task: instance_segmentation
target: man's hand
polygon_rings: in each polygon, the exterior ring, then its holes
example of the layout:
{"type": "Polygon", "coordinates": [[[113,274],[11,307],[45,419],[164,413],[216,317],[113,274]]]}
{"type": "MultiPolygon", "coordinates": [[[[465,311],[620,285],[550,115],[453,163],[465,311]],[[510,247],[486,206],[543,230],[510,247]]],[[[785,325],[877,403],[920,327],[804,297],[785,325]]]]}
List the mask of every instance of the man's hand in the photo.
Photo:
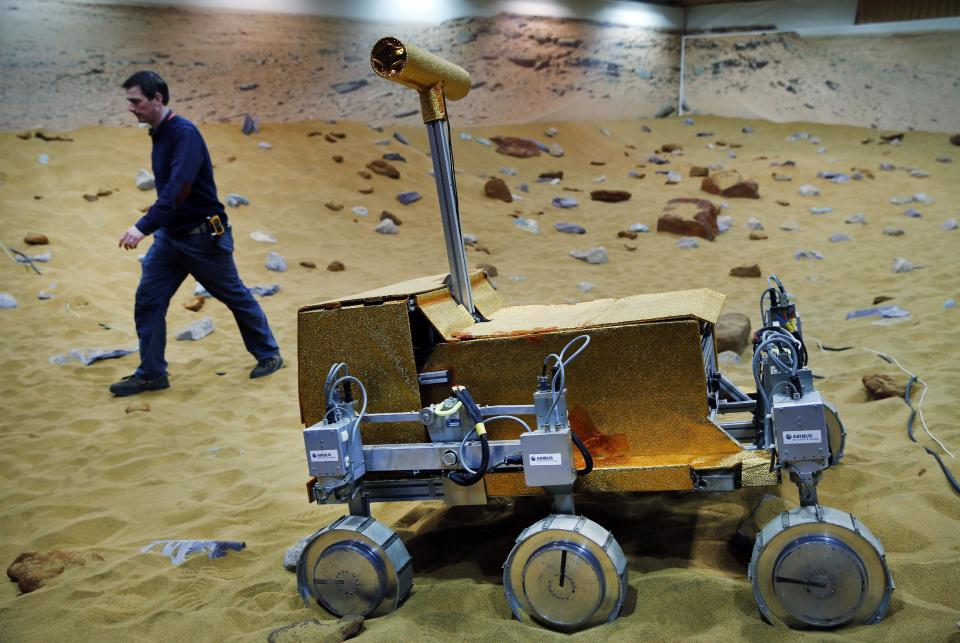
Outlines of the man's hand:
{"type": "Polygon", "coordinates": [[[134,225],[129,228],[120,238],[118,246],[128,250],[136,248],[140,241],[144,239],[145,235],[134,225]]]}

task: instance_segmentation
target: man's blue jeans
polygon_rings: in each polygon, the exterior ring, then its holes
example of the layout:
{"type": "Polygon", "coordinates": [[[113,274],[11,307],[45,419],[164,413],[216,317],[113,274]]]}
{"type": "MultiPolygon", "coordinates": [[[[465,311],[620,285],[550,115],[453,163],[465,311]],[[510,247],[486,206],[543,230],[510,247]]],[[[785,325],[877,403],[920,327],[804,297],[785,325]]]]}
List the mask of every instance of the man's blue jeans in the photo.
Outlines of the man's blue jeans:
{"type": "Polygon", "coordinates": [[[142,273],[135,300],[135,321],[139,339],[141,363],[136,372],[136,376],[151,379],[167,374],[167,363],[164,357],[166,342],[166,313],[171,299],[188,274],[192,274],[209,293],[225,304],[234,315],[247,350],[259,361],[279,354],[278,345],[270,329],[265,313],[239,277],[233,257],[233,240],[229,226],[221,237],[215,239],[206,233],[176,239],[159,229],[155,234],[153,243],[142,262],[142,273]]]}

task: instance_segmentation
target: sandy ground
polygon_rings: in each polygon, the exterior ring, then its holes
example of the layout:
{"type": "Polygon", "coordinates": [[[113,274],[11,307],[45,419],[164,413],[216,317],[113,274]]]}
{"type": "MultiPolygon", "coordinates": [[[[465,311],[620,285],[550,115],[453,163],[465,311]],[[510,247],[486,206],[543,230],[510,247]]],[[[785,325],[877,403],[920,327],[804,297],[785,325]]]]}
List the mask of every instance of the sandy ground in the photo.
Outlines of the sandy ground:
{"type": "MultiPolygon", "coordinates": [[[[134,187],[134,175],[148,162],[149,138],[136,127],[87,127],[66,133],[73,142],[48,142],[0,133],[0,240],[27,253],[53,252],[41,275],[0,258],[0,290],[17,297],[19,308],[0,311],[0,395],[4,449],[0,453],[0,561],[9,564],[20,552],[58,549],[103,556],[103,561],[68,570],[31,594],[20,595],[12,582],[0,590],[0,630],[5,640],[262,640],[274,628],[309,617],[330,618],[298,601],[295,578],[280,566],[285,547],[343,512],[306,503],[296,381],[296,315],[298,306],[446,269],[425,136],[418,126],[380,132],[356,123],[266,124],[259,135],[243,136],[237,123],[204,126],[222,196],[237,191],[252,204],[231,210],[238,265],[247,285],[280,284],[280,293],[261,300],[290,366],[264,381],[246,378],[252,364],[227,308],[212,300],[197,314],[182,308],[194,289],[190,279],[174,297],[168,314],[171,390],[128,399],[111,399],[105,387],[136,367],[136,356],[84,365],[51,365],[48,358],[71,350],[136,346],[131,304],[139,273],[136,253],[117,249],[117,239],[153,196],[134,187]],[[247,549],[213,561],[197,555],[181,566],[139,549],[155,539],[209,538],[246,541],[247,549]],[[357,171],[386,152],[402,153],[401,179],[362,178],[357,171]],[[204,314],[213,317],[217,330],[199,343],[173,341],[172,334],[204,314]],[[378,235],[373,229],[385,208],[403,220],[398,236],[378,235]],[[285,255],[291,269],[281,274],[264,269],[269,250],[285,255]],[[21,240],[30,231],[49,235],[50,246],[28,248],[21,240]],[[420,190],[424,199],[404,207],[394,197],[403,190],[420,190]],[[277,235],[276,246],[250,239],[256,229],[277,235]],[[148,402],[150,412],[124,412],[131,403],[148,402]],[[312,131],[345,133],[332,144],[312,131]],[[332,259],[346,264],[343,273],[323,270],[332,259]],[[396,130],[407,136],[409,147],[389,138],[396,130]],[[356,205],[369,209],[367,217],[351,214],[356,205]],[[93,203],[82,196],[110,190],[93,203]],[[337,213],[323,203],[344,204],[337,213]]],[[[960,216],[960,166],[933,159],[960,153],[942,134],[908,133],[900,146],[876,145],[876,132],[840,127],[698,118],[692,127],[675,120],[554,124],[560,134],[547,140],[540,125],[458,129],[454,132],[463,224],[491,253],[468,252],[470,263],[487,262],[500,269],[496,283],[508,304],[557,303],[695,287],[715,288],[728,295],[725,311],[747,313],[756,325],[762,280],[729,278],[731,267],[758,263],[765,274],[776,272],[797,297],[808,337],[855,350],[811,354],[819,389],[838,405],[849,431],[846,460],[828,472],[819,490],[822,503],[857,515],[882,539],[897,587],[888,617],[880,625],[807,636],[767,626],[757,614],[743,559],[727,545],[738,524],[764,493],[780,494],[789,506],[797,505],[794,486],[725,494],[584,498],[578,507],[614,532],[629,557],[631,594],[621,619],[575,638],[760,639],[956,640],[960,608],[955,583],[960,571],[960,504],[932,458],[905,436],[908,409],[901,400],[868,401],[860,377],[893,369],[863,347],[889,352],[930,384],[924,405],[929,426],[955,450],[960,450],[956,411],[960,389],[958,309],[943,309],[944,300],[960,296],[958,231],[941,231],[941,222],[960,216]],[[689,167],[720,163],[760,182],[760,200],[728,200],[733,229],[696,249],[678,249],[674,235],[647,233],[630,242],[615,233],[638,221],[652,227],[668,198],[703,195],[689,167]],[[512,133],[561,143],[567,155],[515,160],[457,134],[466,131],[478,137],[512,133]],[[909,318],[881,324],[870,319],[844,320],[849,309],[869,307],[878,294],[911,311],[909,318]],[[685,147],[667,166],[685,175],[681,185],[668,186],[645,159],[666,142],[685,147]],[[482,195],[486,175],[501,175],[523,200],[506,205],[482,195]],[[816,178],[820,170],[849,171],[852,166],[871,169],[875,177],[840,185],[816,178]],[[934,200],[914,219],[888,200],[922,191],[934,200]],[[611,262],[589,266],[567,256],[570,250],[603,245],[611,262]],[[632,200],[617,204],[592,202],[588,192],[601,187],[632,191],[632,200]],[[878,170],[880,162],[925,169],[929,178],[878,170]],[[746,221],[761,219],[769,239],[749,241],[746,221]],[[584,236],[562,235],[552,227],[563,220],[585,226],[584,236]],[[513,214],[536,220],[542,232],[536,236],[514,225],[513,214]],[[535,183],[540,171],[565,170],[561,185],[535,183]],[[785,142],[798,129],[820,137],[824,155],[807,140],[785,142]],[[890,271],[896,256],[924,267],[901,275],[890,271]],[[549,204],[558,195],[575,196],[579,208],[562,211],[549,204]],[[802,197],[796,191],[805,182],[821,187],[822,197],[802,197]],[[823,260],[794,260],[799,249],[819,250],[823,260]],[[866,226],[843,223],[858,211],[866,214],[866,226]],[[742,144],[731,159],[719,142],[742,144]],[[774,182],[772,171],[791,174],[793,182],[774,182]],[[833,233],[848,233],[853,240],[831,244],[833,233]],[[881,234],[886,226],[900,227],[902,237],[881,234]],[[834,212],[813,216],[808,208],[826,206],[834,212]],[[584,280],[595,286],[589,294],[577,289],[584,280]],[[796,168],[770,167],[789,158],[796,168]]],[[[533,501],[448,510],[435,503],[377,505],[373,514],[403,535],[416,561],[414,593],[397,613],[365,624],[365,640],[561,639],[512,621],[500,585],[500,567],[520,529],[545,515],[546,505],[533,501]]],[[[738,382],[749,382],[748,366],[724,367],[738,382]]]]}

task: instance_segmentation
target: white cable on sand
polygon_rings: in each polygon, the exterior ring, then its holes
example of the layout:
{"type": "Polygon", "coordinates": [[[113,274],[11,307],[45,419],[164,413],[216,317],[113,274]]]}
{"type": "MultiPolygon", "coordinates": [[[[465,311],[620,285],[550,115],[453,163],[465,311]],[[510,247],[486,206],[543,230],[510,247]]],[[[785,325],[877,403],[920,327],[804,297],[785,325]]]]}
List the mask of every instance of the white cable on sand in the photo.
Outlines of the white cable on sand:
{"type": "Polygon", "coordinates": [[[902,371],[922,385],[923,389],[917,405],[917,411],[924,429],[928,436],[938,444],[944,452],[952,458],[956,457],[946,446],[946,445],[929,430],[922,410],[922,406],[928,387],[927,383],[905,368],[891,355],[865,347],[862,350],[875,354],[898,367],[902,371]]]}

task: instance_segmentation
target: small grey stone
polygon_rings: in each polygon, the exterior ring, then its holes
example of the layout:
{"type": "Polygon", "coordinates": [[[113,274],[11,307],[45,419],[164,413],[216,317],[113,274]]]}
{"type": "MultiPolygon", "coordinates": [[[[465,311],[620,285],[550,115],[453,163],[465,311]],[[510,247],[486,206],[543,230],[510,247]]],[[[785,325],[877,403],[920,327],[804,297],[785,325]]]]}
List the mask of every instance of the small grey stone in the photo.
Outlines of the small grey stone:
{"type": "Polygon", "coordinates": [[[250,205],[250,201],[245,197],[239,194],[233,193],[227,194],[226,202],[227,206],[236,208],[242,206],[246,205],[250,205]]]}
{"type": "Polygon", "coordinates": [[[484,146],[489,147],[493,144],[492,143],[489,139],[479,137],[475,139],[476,142],[484,146]]]}
{"type": "Polygon", "coordinates": [[[699,243],[696,238],[690,237],[681,237],[676,243],[676,247],[683,249],[690,249],[699,247],[699,243]]]}
{"type": "Polygon", "coordinates": [[[606,264],[609,260],[607,254],[606,248],[601,246],[584,250],[574,250],[570,252],[570,256],[576,259],[592,264],[606,264]]]}
{"type": "Polygon", "coordinates": [[[909,261],[904,258],[900,257],[896,257],[893,264],[892,271],[895,273],[901,273],[910,272],[914,270],[916,266],[909,261]]]}
{"type": "Polygon", "coordinates": [[[927,178],[931,175],[927,172],[919,169],[915,169],[910,171],[910,175],[915,178],[927,178]]]}
{"type": "Polygon", "coordinates": [[[717,218],[717,224],[719,233],[723,233],[731,229],[733,224],[733,218],[729,215],[722,215],[717,218]]]}
{"type": "Polygon", "coordinates": [[[638,233],[644,233],[649,232],[649,227],[642,223],[637,223],[630,225],[627,229],[628,231],[638,233]]]}
{"type": "Polygon", "coordinates": [[[921,212],[913,208],[908,208],[904,213],[905,216],[912,218],[921,218],[922,216],[921,212]]]}
{"type": "Polygon", "coordinates": [[[852,237],[850,235],[842,233],[835,233],[829,237],[829,240],[834,243],[848,241],[852,240],[852,237]]]}
{"type": "Polygon", "coordinates": [[[201,319],[193,321],[183,330],[176,334],[176,340],[188,340],[195,341],[203,338],[210,334],[214,331],[214,324],[211,317],[207,316],[201,319]]]}
{"type": "Polygon", "coordinates": [[[652,155],[648,158],[648,162],[658,165],[668,164],[670,162],[663,158],[656,155],[652,155]]]}
{"type": "Polygon", "coordinates": [[[902,236],[906,233],[902,229],[891,226],[883,228],[882,232],[884,235],[891,236],[902,236]]]}
{"type": "Polygon", "coordinates": [[[285,272],[287,269],[287,263],[283,256],[271,251],[268,255],[265,267],[269,270],[279,272],[285,272]]]}
{"type": "Polygon", "coordinates": [[[459,136],[461,140],[469,141],[473,138],[472,134],[465,132],[460,132],[459,136]]]}
{"type": "Polygon", "coordinates": [[[383,146],[390,145],[392,141],[390,140],[392,139],[377,139],[379,140],[375,140],[373,144],[379,146],[383,146]]]}
{"type": "Polygon", "coordinates": [[[418,192],[414,191],[407,192],[402,192],[397,195],[397,199],[401,204],[406,205],[416,202],[422,198],[418,192]]]}
{"type": "Polygon", "coordinates": [[[559,222],[554,225],[554,228],[558,231],[562,233],[577,234],[586,234],[586,229],[581,226],[575,224],[563,222],[559,222]]]}
{"type": "Polygon", "coordinates": [[[648,70],[639,68],[635,70],[638,77],[644,80],[649,80],[653,78],[653,73],[648,70]]]}
{"type": "Polygon", "coordinates": [[[893,171],[897,168],[894,164],[885,162],[881,162],[879,166],[880,170],[885,171],[893,171]]]}
{"type": "Polygon", "coordinates": [[[551,156],[556,157],[560,157],[564,156],[564,149],[557,143],[553,143],[548,146],[547,151],[551,156]]]}
{"type": "Polygon", "coordinates": [[[382,159],[389,161],[406,162],[406,159],[400,154],[396,152],[389,152],[382,155],[382,159]]]}
{"type": "Polygon", "coordinates": [[[553,127],[549,127],[544,131],[544,135],[551,138],[557,135],[559,133],[558,132],[557,128],[553,127]]]}
{"type": "Polygon", "coordinates": [[[146,191],[153,189],[155,186],[155,180],[153,175],[145,169],[141,168],[138,172],[135,178],[135,182],[136,186],[139,190],[146,191]]]}
{"type": "Polygon", "coordinates": [[[831,207],[810,207],[810,213],[815,215],[831,213],[834,209],[831,207]]]}
{"type": "Polygon", "coordinates": [[[786,231],[796,231],[800,229],[800,227],[798,223],[794,221],[785,221],[780,225],[780,229],[786,231]]]}
{"type": "Polygon", "coordinates": [[[606,176],[604,175],[600,175],[593,177],[593,179],[592,179],[594,183],[602,183],[606,181],[606,176]]]}
{"type": "Polygon", "coordinates": [[[41,164],[42,165],[46,165],[49,163],[50,157],[47,153],[41,153],[37,158],[37,163],[41,164]]]}
{"type": "Polygon", "coordinates": [[[539,235],[540,231],[538,222],[536,220],[520,217],[514,219],[514,224],[521,229],[533,233],[531,234],[539,235]]]}
{"type": "Polygon", "coordinates": [[[943,306],[944,309],[949,309],[958,307],[957,306],[957,302],[956,300],[951,298],[944,301],[943,306]]]}
{"type": "Polygon", "coordinates": [[[565,209],[574,208],[578,206],[578,202],[575,198],[567,196],[561,196],[552,198],[552,206],[565,209]]]}
{"type": "Polygon", "coordinates": [[[612,135],[611,134],[610,130],[604,127],[599,130],[602,135],[606,137],[610,137],[612,135]]]}
{"type": "Polygon", "coordinates": [[[936,158],[936,161],[942,163],[952,163],[952,157],[946,156],[940,156],[936,158]]]}
{"type": "Polygon", "coordinates": [[[850,224],[866,224],[865,214],[861,213],[857,213],[852,215],[846,219],[845,223],[850,224]]]}
{"type": "Polygon", "coordinates": [[[380,234],[391,235],[396,235],[399,233],[399,229],[392,219],[385,218],[375,227],[375,231],[380,234]]]}
{"type": "Polygon", "coordinates": [[[268,150],[272,149],[272,145],[270,143],[266,142],[261,142],[257,144],[260,149],[268,150]]]}
{"type": "Polygon", "coordinates": [[[798,260],[804,259],[808,259],[821,260],[824,258],[822,254],[815,250],[799,250],[795,252],[794,258],[798,260]]]}
{"type": "Polygon", "coordinates": [[[343,94],[351,92],[366,86],[369,82],[365,79],[358,79],[360,80],[349,81],[338,83],[331,85],[332,89],[339,94],[343,94]]]}
{"type": "Polygon", "coordinates": [[[509,176],[517,176],[517,169],[510,167],[502,167],[498,170],[501,174],[509,176]]]}
{"type": "Polygon", "coordinates": [[[478,242],[478,238],[476,235],[468,233],[462,233],[462,237],[464,244],[469,245],[476,245],[478,242]]]}
{"type": "Polygon", "coordinates": [[[741,131],[745,134],[749,134],[754,132],[753,128],[749,126],[745,126],[747,127],[743,127],[741,131]]]}
{"type": "Polygon", "coordinates": [[[939,228],[946,231],[956,230],[958,228],[958,224],[957,219],[951,218],[942,223],[939,228]]]}
{"type": "Polygon", "coordinates": [[[517,190],[525,193],[529,193],[529,186],[527,182],[520,182],[516,187],[517,190]]]}
{"type": "Polygon", "coordinates": [[[798,190],[799,194],[803,196],[818,196],[821,194],[820,189],[815,186],[808,184],[803,184],[798,190]]]}
{"type": "Polygon", "coordinates": [[[303,551],[314,535],[312,534],[303,537],[285,551],[283,559],[283,565],[286,570],[292,572],[296,571],[299,559],[303,551]]]}
{"type": "Polygon", "coordinates": [[[679,172],[673,171],[669,171],[667,174],[667,178],[666,185],[674,185],[679,184],[682,180],[682,176],[679,172]]]}
{"type": "Polygon", "coordinates": [[[683,120],[683,124],[689,126],[691,126],[695,124],[694,120],[691,118],[687,118],[683,120]]]}
{"type": "Polygon", "coordinates": [[[410,145],[408,140],[402,133],[398,132],[394,132],[393,136],[396,140],[402,144],[406,145],[410,145]]]}
{"type": "Polygon", "coordinates": [[[241,132],[245,135],[250,135],[253,133],[259,132],[259,119],[248,114],[244,114],[244,119],[241,132]]]}
{"type": "Polygon", "coordinates": [[[750,218],[746,224],[747,228],[753,230],[763,230],[764,226],[760,220],[756,218],[750,218]]]}
{"type": "Polygon", "coordinates": [[[17,307],[17,302],[14,296],[8,293],[0,293],[0,309],[12,309],[17,307]]]}
{"type": "Polygon", "coordinates": [[[595,288],[594,284],[588,281],[582,281],[578,282],[577,286],[580,291],[586,293],[590,292],[595,288]]]}
{"type": "Polygon", "coordinates": [[[362,206],[353,206],[352,209],[352,213],[357,216],[362,216],[366,217],[369,213],[367,208],[362,206]]]}
{"type": "Polygon", "coordinates": [[[724,365],[738,365],[742,363],[742,359],[740,355],[733,351],[722,351],[717,355],[718,363],[724,365]]]}

